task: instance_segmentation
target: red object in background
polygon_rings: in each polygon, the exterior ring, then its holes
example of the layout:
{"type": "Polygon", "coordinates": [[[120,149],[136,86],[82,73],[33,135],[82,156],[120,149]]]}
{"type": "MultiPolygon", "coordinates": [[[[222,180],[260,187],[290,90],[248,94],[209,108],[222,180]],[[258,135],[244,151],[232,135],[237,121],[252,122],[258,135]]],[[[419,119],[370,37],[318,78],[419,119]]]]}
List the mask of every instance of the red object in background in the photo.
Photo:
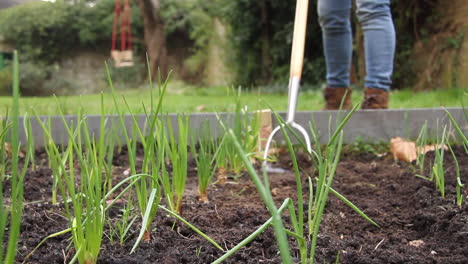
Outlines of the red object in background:
{"type": "Polygon", "coordinates": [[[114,13],[113,27],[112,38],[112,45],[111,56],[115,63],[115,67],[120,67],[133,66],[132,38],[131,27],[131,20],[129,0],[125,0],[123,10],[121,4],[122,0],[116,0],[115,4],[114,13]],[[120,25],[120,52],[117,48],[117,40],[118,28],[120,25]]]}
{"type": "Polygon", "coordinates": [[[113,27],[112,38],[112,50],[117,50],[117,34],[119,23],[120,25],[120,40],[121,44],[120,51],[128,50],[132,50],[132,42],[131,25],[131,21],[129,0],[125,0],[123,9],[122,10],[121,3],[122,0],[116,0],[115,4],[114,13],[113,27]]]}

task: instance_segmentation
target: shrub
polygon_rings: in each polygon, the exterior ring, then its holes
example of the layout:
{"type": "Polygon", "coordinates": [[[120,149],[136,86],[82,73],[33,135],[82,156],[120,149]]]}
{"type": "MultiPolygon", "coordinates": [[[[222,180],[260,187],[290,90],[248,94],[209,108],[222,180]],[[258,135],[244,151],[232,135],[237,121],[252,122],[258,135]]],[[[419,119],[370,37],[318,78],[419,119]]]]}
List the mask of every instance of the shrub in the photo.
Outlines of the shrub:
{"type": "Polygon", "coordinates": [[[12,74],[11,69],[10,67],[6,67],[0,70],[0,95],[11,95],[12,79],[12,74]]]}
{"type": "Polygon", "coordinates": [[[39,1],[21,5],[2,11],[0,22],[0,32],[7,42],[13,43],[19,51],[23,58],[27,57],[41,60],[51,62],[60,57],[66,51],[72,48],[79,40],[76,30],[76,20],[73,19],[77,12],[75,9],[69,8],[68,4],[60,3],[50,3],[39,1]]]}
{"type": "MultiPolygon", "coordinates": [[[[274,0],[268,1],[241,0],[235,1],[223,0],[224,4],[222,11],[225,22],[230,25],[229,39],[234,49],[232,61],[234,68],[237,83],[248,86],[253,85],[263,85],[278,82],[287,83],[289,76],[289,70],[295,9],[295,1],[274,0]]],[[[304,70],[302,80],[307,83],[317,83],[322,81],[325,77],[324,71],[325,67],[322,52],[321,33],[318,22],[315,1],[310,1],[309,6],[309,13],[307,29],[307,40],[306,44],[304,70]]]]}
{"type": "Polygon", "coordinates": [[[59,95],[70,94],[68,93],[74,89],[74,85],[71,81],[64,78],[59,73],[59,68],[57,64],[53,65],[37,64],[29,62],[20,64],[20,90],[22,95],[29,96],[46,96],[54,94],[59,95]]]}

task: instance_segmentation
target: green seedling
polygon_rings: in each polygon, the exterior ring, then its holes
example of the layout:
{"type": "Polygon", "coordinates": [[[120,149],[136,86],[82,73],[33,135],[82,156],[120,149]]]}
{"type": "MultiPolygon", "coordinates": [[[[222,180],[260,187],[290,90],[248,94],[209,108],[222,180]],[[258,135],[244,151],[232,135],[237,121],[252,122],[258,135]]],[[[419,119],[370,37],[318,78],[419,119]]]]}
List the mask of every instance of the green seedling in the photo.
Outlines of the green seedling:
{"type": "Polygon", "coordinates": [[[106,148],[106,160],[104,164],[106,178],[105,176],[105,186],[107,186],[107,191],[110,191],[113,187],[113,175],[112,171],[114,154],[115,146],[115,142],[117,137],[116,132],[114,128],[114,121],[113,118],[111,122],[112,132],[109,137],[106,137],[106,144],[105,142],[106,148]]]}
{"type": "MultiPolygon", "coordinates": [[[[447,110],[445,110],[447,114],[447,115],[451,121],[451,122],[455,128],[455,129],[460,137],[465,148],[465,150],[468,154],[468,139],[466,135],[464,133],[461,128],[455,120],[451,113],[447,110]]],[[[466,111],[465,114],[466,120],[468,120],[468,114],[466,111]]]]}
{"type": "Polygon", "coordinates": [[[278,209],[275,204],[270,190],[268,181],[267,181],[266,169],[263,170],[264,178],[266,180],[262,181],[258,175],[248,157],[244,151],[241,145],[237,139],[235,134],[233,130],[227,130],[236,149],[239,154],[239,156],[243,161],[249,174],[257,189],[263,201],[267,207],[269,211],[272,216],[272,224],[275,231],[275,235],[278,245],[282,262],[288,264],[292,263],[292,259],[290,249],[288,242],[286,233],[282,219],[278,209]]]}
{"type": "Polygon", "coordinates": [[[424,125],[423,125],[416,141],[417,154],[416,163],[416,164],[419,168],[419,173],[421,176],[424,175],[424,171],[425,155],[426,157],[425,152],[421,151],[423,147],[427,145],[428,142],[427,137],[427,121],[425,121],[424,125]]]}
{"type": "Polygon", "coordinates": [[[333,263],[338,264],[340,263],[341,251],[342,250],[338,251],[337,255],[335,259],[335,262],[333,263]]]}
{"type": "Polygon", "coordinates": [[[444,126],[441,139],[438,143],[438,147],[434,150],[435,156],[434,161],[431,172],[431,179],[434,179],[436,187],[440,192],[442,197],[445,197],[445,181],[444,160],[445,144],[447,140],[446,139],[446,126],[444,126]]]}
{"type": "Polygon", "coordinates": [[[365,141],[362,137],[358,136],[354,141],[352,144],[347,145],[343,146],[343,151],[351,152],[356,153],[371,153],[375,155],[381,155],[379,154],[384,153],[388,152],[388,144],[383,142],[374,143],[372,142],[365,141]]]}
{"type": "Polygon", "coordinates": [[[125,242],[128,240],[129,236],[130,230],[134,223],[137,219],[138,216],[132,215],[133,207],[133,202],[130,198],[122,209],[120,209],[121,215],[120,213],[120,218],[113,222],[109,218],[108,225],[110,230],[109,238],[112,242],[115,236],[118,240],[120,246],[124,246],[125,242]]]}
{"type": "Polygon", "coordinates": [[[455,154],[450,144],[448,144],[449,149],[451,153],[455,164],[456,178],[456,204],[461,208],[463,201],[463,196],[462,189],[464,186],[461,181],[461,179],[459,163],[455,154]]]}
{"type": "MultiPolygon", "coordinates": [[[[49,141],[44,132],[44,148],[47,154],[48,158],[48,164],[52,171],[52,204],[55,205],[57,204],[57,185],[58,181],[60,172],[59,167],[56,160],[53,157],[52,151],[53,151],[51,144],[54,143],[49,141]]],[[[51,125],[51,120],[50,115],[47,124],[50,132],[51,130],[52,132],[51,125]]],[[[36,116],[37,118],[37,113],[36,116]]]]}
{"type": "Polygon", "coordinates": [[[52,171],[52,204],[56,205],[58,203],[57,198],[57,194],[59,182],[62,180],[63,176],[65,170],[64,169],[67,162],[66,158],[63,157],[64,153],[55,153],[54,148],[55,144],[51,136],[47,136],[52,134],[52,129],[51,124],[52,122],[50,116],[47,120],[47,123],[43,123],[39,116],[35,113],[36,118],[40,123],[43,127],[43,129],[47,129],[48,133],[44,133],[44,140],[45,144],[44,147],[48,157],[49,165],[52,171]]]}
{"type": "Polygon", "coordinates": [[[198,150],[196,146],[195,140],[192,136],[191,145],[191,152],[197,166],[198,186],[199,201],[205,202],[205,203],[209,202],[208,195],[208,187],[216,171],[216,161],[217,149],[215,141],[212,137],[210,130],[209,123],[204,122],[201,126],[200,133],[200,139],[198,142],[198,150]]]}
{"type": "MultiPolygon", "coordinates": [[[[227,251],[219,258],[212,263],[213,264],[217,264],[221,263],[237,252],[242,248],[247,245],[251,242],[273,224],[273,216],[262,225],[255,231],[231,249],[227,251]]],[[[286,198],[278,209],[278,214],[282,214],[287,207],[293,202],[290,198],[286,198]]]]}
{"type": "MultiPolygon", "coordinates": [[[[323,151],[320,147],[310,153],[310,157],[317,169],[318,175],[315,181],[315,192],[313,186],[313,178],[308,178],[309,191],[308,208],[307,213],[308,217],[308,221],[306,226],[308,230],[304,231],[304,217],[303,206],[297,206],[298,215],[296,216],[294,205],[291,205],[288,209],[293,229],[287,233],[296,239],[299,246],[299,253],[302,263],[314,263],[316,245],[319,229],[328,195],[331,192],[354,210],[365,219],[377,227],[380,227],[366,215],[362,211],[343,196],[331,188],[340,157],[343,139],[343,128],[359,105],[357,105],[342,118],[337,117],[336,127],[323,151]]],[[[286,125],[282,119],[276,114],[277,118],[281,124],[284,124],[282,128],[293,163],[293,167],[296,177],[296,181],[298,197],[297,204],[299,205],[303,204],[302,193],[302,181],[294,149],[286,130],[294,136],[298,140],[302,147],[306,149],[304,142],[291,127],[286,125]]],[[[318,134],[311,124],[311,131],[315,142],[317,146],[319,145],[318,134]]]]}
{"type": "Polygon", "coordinates": [[[6,137],[8,130],[11,125],[11,123],[9,120],[8,113],[8,109],[6,110],[6,114],[0,121],[0,133],[1,131],[0,144],[0,182],[3,182],[5,174],[6,174],[9,161],[7,148],[6,137]]]}
{"type": "MultiPolygon", "coordinates": [[[[81,115],[75,130],[67,125],[64,119],[64,124],[68,132],[69,140],[67,151],[67,157],[69,170],[64,175],[63,181],[66,187],[66,193],[62,192],[63,198],[68,193],[73,209],[69,208],[68,203],[64,203],[70,224],[73,244],[76,251],[75,258],[81,263],[89,264],[96,263],[100,251],[105,221],[105,214],[104,209],[106,205],[104,200],[103,183],[103,174],[105,155],[104,137],[101,137],[98,143],[91,139],[85,118],[81,115]],[[75,186],[77,185],[75,171],[75,155],[80,166],[80,183],[78,191],[75,186]],[[86,153],[83,149],[81,142],[85,145],[86,153]]],[[[101,134],[104,127],[104,116],[101,116],[101,134]]]]}
{"type": "MultiPolygon", "coordinates": [[[[457,196],[457,205],[461,207],[461,206],[463,199],[462,189],[464,185],[462,184],[460,176],[459,164],[453,151],[449,145],[452,154],[454,158],[456,166],[457,176],[456,190],[457,196]]],[[[460,127],[453,117],[451,113],[447,110],[445,110],[455,129],[462,140],[463,145],[465,149],[465,152],[468,153],[468,139],[461,129],[460,127]]],[[[468,115],[467,111],[464,111],[466,121],[467,119],[468,121],[468,115]]],[[[465,92],[464,95],[468,97],[468,93],[465,92]]]]}
{"type": "MultiPolygon", "coordinates": [[[[65,214],[69,221],[69,230],[72,235],[72,242],[75,248],[76,252],[71,262],[78,260],[81,263],[89,264],[96,263],[100,251],[105,221],[105,214],[106,202],[104,192],[104,185],[102,181],[103,177],[106,154],[105,137],[103,136],[96,142],[91,136],[87,125],[87,120],[80,111],[77,124],[68,124],[60,107],[59,109],[63,124],[67,132],[69,140],[65,152],[61,154],[58,148],[52,139],[50,127],[48,127],[38,118],[39,123],[43,129],[48,141],[49,147],[49,154],[63,173],[58,182],[59,187],[63,199],[71,201],[72,209],[68,202],[64,203],[65,209],[65,214]],[[76,175],[77,165],[78,164],[80,180],[79,187],[77,184],[76,175]]],[[[103,95],[101,95],[101,107],[100,136],[105,134],[105,121],[104,112],[103,95]]]]}
{"type": "MultiPolygon", "coordinates": [[[[328,195],[330,191],[338,163],[340,159],[343,139],[343,133],[342,129],[359,105],[356,105],[344,118],[337,126],[323,152],[320,148],[310,154],[318,171],[318,176],[316,180],[316,187],[314,192],[313,189],[312,179],[309,177],[309,195],[307,233],[304,229],[304,217],[303,206],[297,206],[298,215],[296,215],[294,206],[289,208],[290,216],[293,228],[291,235],[297,239],[299,246],[300,259],[302,263],[313,263],[315,259],[315,251],[319,229],[328,195]]],[[[285,129],[293,132],[289,126],[283,126],[282,129],[286,139],[293,162],[293,167],[296,177],[296,181],[298,197],[297,205],[303,204],[302,195],[302,182],[298,165],[293,146],[285,129]]],[[[318,136],[314,129],[311,129],[314,140],[318,144],[318,136]]]]}
{"type": "MultiPolygon", "coordinates": [[[[0,237],[4,238],[5,227],[6,229],[7,224],[7,220],[9,213],[9,209],[5,203],[4,205],[3,189],[5,172],[3,172],[0,176],[0,181],[1,179],[0,186],[0,201],[1,205],[0,210],[0,237]]],[[[2,122],[2,126],[0,132],[0,140],[3,144],[0,145],[0,152],[2,156],[6,156],[5,143],[4,145],[5,140],[5,136],[8,132],[9,126],[6,126],[7,122],[2,122]]],[[[4,244],[2,242],[0,245],[0,260],[4,261],[3,260],[3,256],[5,252],[4,244]]],[[[5,167],[2,167],[2,170],[5,171],[5,167]]],[[[5,166],[5,163],[3,163],[3,166],[5,166]]]]}
{"type": "Polygon", "coordinates": [[[175,212],[163,206],[159,205],[159,208],[186,225],[214,246],[221,251],[224,252],[224,250],[219,244],[196,227],[183,218],[175,212]]]}
{"type": "Polygon", "coordinates": [[[219,184],[225,184],[227,180],[228,169],[230,157],[229,156],[230,147],[227,142],[229,141],[229,139],[228,134],[224,134],[219,144],[217,154],[215,155],[215,159],[217,171],[217,178],[216,182],[219,184]]]}
{"type": "Polygon", "coordinates": [[[203,247],[197,247],[195,251],[195,253],[198,259],[200,257],[201,253],[203,247]]]}
{"type": "MultiPolygon", "coordinates": [[[[106,207],[102,208],[105,214],[115,203],[119,199],[126,193],[133,188],[138,181],[147,177],[150,177],[150,175],[141,174],[137,174],[128,177],[123,180],[115,185],[112,190],[105,195],[102,200],[102,204],[106,204],[106,207]],[[124,185],[128,183],[127,187],[124,185]],[[114,199],[110,200],[112,196],[114,199]],[[108,203],[105,201],[111,201],[108,203]],[[120,190],[120,192],[116,192],[120,190]]],[[[35,251],[41,247],[48,239],[54,238],[64,234],[76,232],[72,229],[76,228],[76,224],[66,229],[58,232],[57,232],[46,237],[25,257],[22,263],[25,264],[29,258],[33,255],[35,251]]],[[[79,252],[81,255],[81,251],[77,251],[70,263],[74,262],[78,259],[79,261],[79,252]]],[[[70,208],[68,203],[64,203],[66,212],[70,212],[70,208]]],[[[89,221],[85,214],[83,218],[82,224],[85,224],[89,221]]],[[[66,151],[68,153],[70,148],[69,146],[66,151]]],[[[63,185],[58,184],[62,187],[63,185]]],[[[57,148],[54,150],[58,150],[57,148]]],[[[47,133],[47,131],[44,132],[47,133]]]]}
{"type": "MultiPolygon", "coordinates": [[[[249,156],[253,155],[256,150],[259,130],[259,123],[257,120],[257,115],[250,115],[248,111],[247,106],[243,106],[241,102],[241,88],[238,89],[235,101],[235,107],[234,118],[233,131],[236,136],[240,141],[242,148],[246,151],[249,156]]],[[[231,169],[235,174],[239,175],[244,168],[243,160],[238,157],[238,154],[232,146],[230,151],[228,151],[231,169]]]]}
{"type": "MultiPolygon", "coordinates": [[[[9,264],[14,263],[17,252],[17,245],[20,232],[21,220],[24,203],[24,178],[27,170],[30,164],[30,159],[34,154],[33,143],[26,143],[27,151],[22,169],[19,166],[19,154],[20,150],[19,133],[19,101],[20,97],[19,90],[19,67],[17,50],[13,57],[13,94],[11,130],[11,190],[8,204],[5,203],[2,189],[3,185],[4,175],[1,176],[0,189],[0,236],[3,240],[7,231],[7,243],[0,243],[0,262],[9,264]],[[7,228],[8,222],[9,217],[9,225],[7,228]]],[[[27,137],[31,142],[32,134],[29,116],[26,114],[24,117],[24,127],[27,137]]],[[[0,142],[5,142],[4,138],[11,126],[5,122],[0,134],[0,142]]],[[[4,153],[4,145],[2,145],[0,150],[4,153]]]]}
{"type": "MultiPolygon", "coordinates": [[[[242,147],[249,157],[255,154],[259,130],[258,116],[249,114],[247,107],[242,105],[241,100],[242,91],[240,87],[235,93],[235,109],[234,114],[229,121],[232,125],[232,130],[242,147]]],[[[232,140],[229,140],[230,136],[226,132],[222,139],[222,143],[219,148],[220,148],[216,159],[218,170],[218,183],[225,183],[228,172],[232,171],[235,175],[239,175],[244,170],[245,166],[242,159],[237,151],[232,140]]]]}
{"type": "Polygon", "coordinates": [[[174,200],[168,206],[179,214],[181,214],[181,207],[186,184],[188,160],[188,142],[189,118],[178,115],[177,119],[178,125],[178,141],[176,142],[173,128],[170,119],[167,120],[167,130],[166,143],[167,153],[172,165],[172,171],[171,192],[174,196],[174,200]]]}
{"type": "MultiPolygon", "coordinates": [[[[283,204],[288,210],[293,230],[282,229],[278,229],[281,223],[277,224],[275,232],[280,250],[283,263],[287,263],[292,260],[287,239],[283,236],[286,234],[296,239],[299,246],[299,252],[301,263],[314,263],[315,250],[319,227],[329,192],[334,194],[370,222],[378,227],[379,226],[368,217],[352,203],[333,189],[331,187],[340,156],[343,137],[342,129],[358,106],[352,109],[337,126],[326,147],[325,151],[317,150],[310,153],[318,170],[315,192],[313,186],[311,177],[309,177],[309,204],[307,212],[309,220],[305,226],[304,215],[304,210],[303,206],[297,206],[297,215],[295,204],[289,199],[283,204]],[[306,226],[308,230],[303,229],[306,226]]],[[[236,144],[237,150],[244,159],[248,171],[250,175],[273,217],[270,223],[273,223],[276,208],[268,205],[272,200],[269,188],[268,177],[264,168],[263,173],[263,182],[261,181],[235,137],[234,133],[230,131],[232,139],[236,144]]],[[[297,205],[304,205],[302,189],[302,182],[296,157],[293,146],[286,130],[296,136],[299,141],[304,144],[294,131],[277,115],[276,116],[281,125],[292,159],[297,185],[297,205]]],[[[215,263],[225,260],[235,250],[239,250],[243,243],[239,245],[227,252],[222,258],[218,259],[215,263]]],[[[251,239],[267,228],[268,224],[266,223],[258,230],[242,243],[251,239]]],[[[314,133],[314,139],[318,142],[317,135],[318,134],[314,133]]]]}
{"type": "MultiPolygon", "coordinates": [[[[143,234],[143,240],[147,242],[151,240],[151,225],[157,213],[157,209],[161,199],[161,194],[159,186],[158,174],[160,174],[163,166],[164,158],[164,147],[159,147],[163,142],[158,131],[159,126],[159,120],[157,120],[157,115],[150,116],[150,126],[148,136],[144,136],[143,131],[141,131],[137,122],[135,115],[131,114],[133,125],[132,127],[133,133],[138,135],[144,151],[141,173],[150,175],[152,176],[138,182],[135,186],[135,189],[142,218],[146,218],[145,225],[142,226],[143,234]],[[157,190],[155,198],[151,200],[152,204],[148,204],[151,190],[157,190]]],[[[136,141],[131,139],[132,145],[132,153],[136,153],[136,141]]]]}
{"type": "MultiPolygon", "coordinates": [[[[143,147],[144,154],[141,172],[152,176],[137,182],[135,186],[139,207],[144,224],[142,227],[142,239],[149,242],[151,238],[151,225],[157,213],[158,206],[160,202],[161,194],[159,183],[166,173],[164,161],[165,152],[164,139],[164,135],[162,132],[162,123],[159,119],[158,115],[162,105],[162,100],[166,90],[169,78],[163,83],[159,77],[159,101],[154,105],[153,96],[153,84],[150,74],[151,70],[148,68],[150,88],[151,92],[151,114],[145,113],[146,120],[149,125],[148,131],[141,130],[136,116],[132,112],[124,96],[123,99],[132,119],[132,134],[135,138],[131,138],[127,130],[124,116],[116,97],[115,91],[107,64],[106,65],[109,85],[111,88],[113,100],[127,146],[131,173],[137,174],[136,161],[136,139],[138,138],[143,147]],[[153,199],[149,199],[153,190],[157,190],[153,199]],[[151,200],[151,204],[147,203],[151,200]]],[[[135,249],[141,238],[135,244],[135,249]]]]}
{"type": "Polygon", "coordinates": [[[35,155],[35,150],[34,137],[32,134],[32,130],[31,125],[30,118],[28,113],[25,113],[23,121],[23,127],[26,132],[26,147],[28,150],[25,155],[30,156],[27,159],[29,163],[28,166],[34,171],[36,170],[35,155]]]}

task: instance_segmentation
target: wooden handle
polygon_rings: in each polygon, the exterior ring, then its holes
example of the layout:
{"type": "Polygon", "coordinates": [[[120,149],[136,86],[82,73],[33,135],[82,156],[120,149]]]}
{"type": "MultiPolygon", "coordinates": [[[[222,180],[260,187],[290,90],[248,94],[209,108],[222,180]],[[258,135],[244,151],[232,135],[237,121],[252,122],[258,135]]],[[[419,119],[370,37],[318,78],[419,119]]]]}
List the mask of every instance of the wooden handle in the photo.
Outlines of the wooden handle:
{"type": "Polygon", "coordinates": [[[291,59],[291,68],[290,77],[296,77],[300,78],[302,73],[304,53],[304,49],[305,43],[307,22],[308,8],[308,0],[297,0],[294,26],[293,41],[291,59]]]}

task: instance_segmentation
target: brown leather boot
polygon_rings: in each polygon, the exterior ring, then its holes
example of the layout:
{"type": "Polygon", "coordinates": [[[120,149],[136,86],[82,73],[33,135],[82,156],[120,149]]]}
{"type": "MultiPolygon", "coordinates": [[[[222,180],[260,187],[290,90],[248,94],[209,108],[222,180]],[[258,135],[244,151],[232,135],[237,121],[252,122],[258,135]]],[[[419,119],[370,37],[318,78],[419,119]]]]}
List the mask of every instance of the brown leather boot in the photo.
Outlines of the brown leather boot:
{"type": "Polygon", "coordinates": [[[342,109],[351,109],[352,105],[351,98],[351,89],[346,87],[342,88],[327,87],[323,90],[323,94],[325,99],[326,104],[325,105],[325,110],[337,110],[339,109],[343,99],[344,98],[342,109]]]}
{"type": "Polygon", "coordinates": [[[381,89],[373,88],[365,88],[364,93],[364,99],[361,105],[362,109],[387,109],[388,107],[389,96],[389,92],[386,91],[381,89]]]}

